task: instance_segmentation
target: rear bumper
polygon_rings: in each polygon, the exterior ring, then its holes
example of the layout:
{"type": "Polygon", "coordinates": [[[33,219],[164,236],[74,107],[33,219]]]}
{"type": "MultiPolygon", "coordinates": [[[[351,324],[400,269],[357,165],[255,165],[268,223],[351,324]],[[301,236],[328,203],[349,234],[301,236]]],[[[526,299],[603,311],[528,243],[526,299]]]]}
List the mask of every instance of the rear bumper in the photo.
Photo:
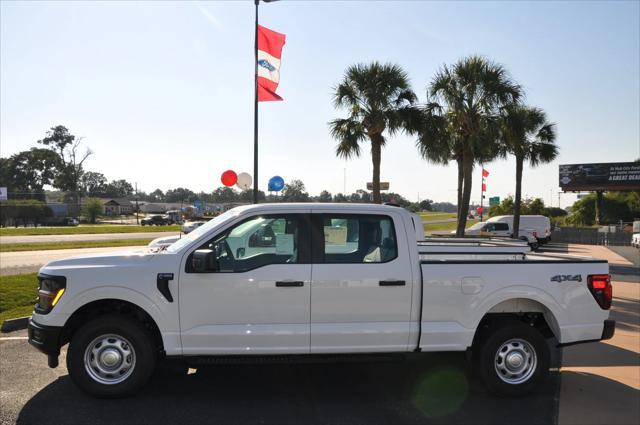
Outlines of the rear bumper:
{"type": "Polygon", "coordinates": [[[600,338],[598,339],[584,340],[558,344],[558,347],[565,347],[580,344],[592,342],[597,342],[611,339],[615,333],[615,327],[616,321],[608,319],[604,320],[602,333],[600,338]]]}
{"type": "Polygon", "coordinates": [[[52,356],[58,356],[60,351],[60,336],[62,331],[62,327],[49,326],[41,325],[30,319],[28,326],[28,342],[37,349],[45,354],[52,356]]]}
{"type": "Polygon", "coordinates": [[[615,320],[605,320],[604,322],[604,326],[602,335],[600,340],[606,340],[610,339],[614,336],[615,332],[615,324],[616,324],[615,320]]]}

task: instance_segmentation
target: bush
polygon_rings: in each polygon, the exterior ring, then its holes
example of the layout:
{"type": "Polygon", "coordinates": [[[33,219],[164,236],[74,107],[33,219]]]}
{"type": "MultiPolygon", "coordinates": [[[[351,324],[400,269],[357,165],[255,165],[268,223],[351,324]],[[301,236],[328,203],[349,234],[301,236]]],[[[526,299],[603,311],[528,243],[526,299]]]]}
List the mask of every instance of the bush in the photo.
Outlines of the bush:
{"type": "Polygon", "coordinates": [[[54,212],[44,202],[36,200],[8,200],[0,203],[0,224],[4,227],[11,225],[17,227],[21,224],[25,226],[29,224],[36,226],[45,218],[52,217],[54,212]]]}
{"type": "Polygon", "coordinates": [[[101,200],[97,198],[89,198],[86,203],[83,207],[82,212],[83,214],[91,224],[95,224],[98,216],[102,213],[103,205],[101,200]]]}

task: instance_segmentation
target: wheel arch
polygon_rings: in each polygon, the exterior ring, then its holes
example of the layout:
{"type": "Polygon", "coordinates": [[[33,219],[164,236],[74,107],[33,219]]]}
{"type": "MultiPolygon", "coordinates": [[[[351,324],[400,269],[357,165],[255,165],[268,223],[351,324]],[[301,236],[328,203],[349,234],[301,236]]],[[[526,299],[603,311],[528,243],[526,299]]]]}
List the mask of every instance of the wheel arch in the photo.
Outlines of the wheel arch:
{"type": "Polygon", "coordinates": [[[159,352],[163,352],[165,346],[160,329],[156,321],[149,312],[142,307],[130,301],[118,298],[103,298],[90,301],[77,308],[70,316],[65,323],[60,338],[60,346],[62,346],[70,341],[73,335],[81,326],[89,321],[101,316],[113,314],[121,315],[139,321],[145,326],[152,336],[155,345],[159,352]]]}
{"type": "Polygon", "coordinates": [[[556,315],[551,308],[541,300],[530,297],[523,296],[519,296],[501,300],[486,310],[478,322],[474,333],[472,345],[474,345],[484,332],[505,321],[517,321],[525,323],[537,329],[547,338],[555,337],[560,342],[560,332],[561,332],[556,315]]]}

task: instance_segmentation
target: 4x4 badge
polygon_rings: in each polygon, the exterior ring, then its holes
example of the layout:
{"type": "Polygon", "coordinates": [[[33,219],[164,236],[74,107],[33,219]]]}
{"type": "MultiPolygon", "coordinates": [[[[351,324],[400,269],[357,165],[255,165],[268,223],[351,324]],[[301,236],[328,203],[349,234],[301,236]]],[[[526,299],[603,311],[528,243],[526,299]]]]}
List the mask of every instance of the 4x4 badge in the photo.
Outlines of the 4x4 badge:
{"type": "Polygon", "coordinates": [[[576,274],[578,275],[556,275],[552,277],[551,277],[550,281],[560,283],[566,281],[582,282],[582,278],[580,274],[576,274]]]}

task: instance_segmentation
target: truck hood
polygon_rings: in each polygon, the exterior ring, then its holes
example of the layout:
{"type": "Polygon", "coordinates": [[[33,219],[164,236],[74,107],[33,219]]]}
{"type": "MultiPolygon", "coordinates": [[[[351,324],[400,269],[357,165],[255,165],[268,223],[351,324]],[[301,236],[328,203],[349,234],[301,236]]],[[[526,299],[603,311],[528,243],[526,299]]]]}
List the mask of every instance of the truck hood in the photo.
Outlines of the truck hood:
{"type": "Polygon", "coordinates": [[[103,253],[81,255],[63,259],[51,261],[43,266],[40,270],[41,273],[49,273],[66,269],[100,267],[130,267],[145,263],[152,259],[156,254],[152,251],[148,249],[141,249],[137,250],[126,250],[103,253]]]}

